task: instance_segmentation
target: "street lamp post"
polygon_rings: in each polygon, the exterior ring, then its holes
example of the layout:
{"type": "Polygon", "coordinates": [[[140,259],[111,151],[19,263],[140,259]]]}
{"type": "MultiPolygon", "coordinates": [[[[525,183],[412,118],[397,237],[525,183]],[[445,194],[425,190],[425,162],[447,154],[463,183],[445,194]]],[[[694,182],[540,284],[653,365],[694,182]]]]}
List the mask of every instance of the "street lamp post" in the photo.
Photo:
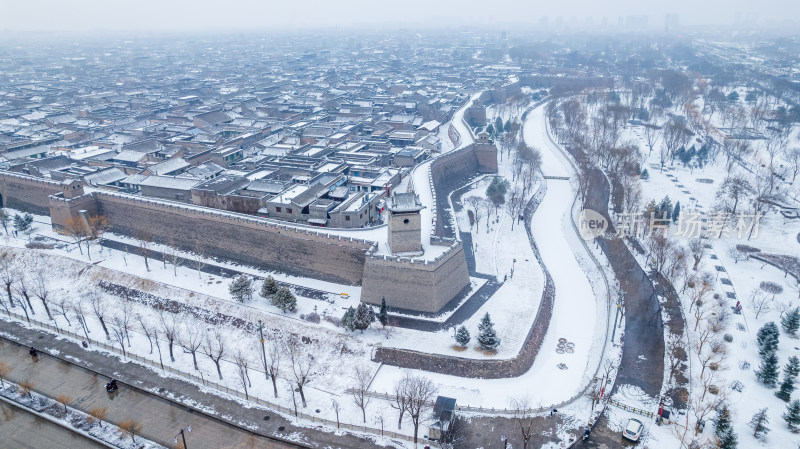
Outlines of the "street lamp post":
{"type": "Polygon", "coordinates": [[[267,362],[265,351],[263,332],[263,326],[262,320],[259,319],[257,328],[259,332],[261,348],[262,348],[262,353],[265,375],[267,379],[269,379],[269,375],[266,364],[267,362]]]}
{"type": "Polygon", "coordinates": [[[182,440],[183,447],[184,449],[188,449],[188,448],[185,437],[185,433],[191,433],[192,428],[191,425],[190,425],[185,428],[186,429],[182,428],[180,429],[179,433],[175,435],[174,441],[177,445],[178,441],[178,435],[180,435],[182,440]]]}
{"type": "Polygon", "coordinates": [[[613,343],[617,326],[617,323],[619,316],[622,303],[623,294],[620,290],[617,305],[617,310],[616,310],[614,326],[612,330],[611,342],[613,343]]]}

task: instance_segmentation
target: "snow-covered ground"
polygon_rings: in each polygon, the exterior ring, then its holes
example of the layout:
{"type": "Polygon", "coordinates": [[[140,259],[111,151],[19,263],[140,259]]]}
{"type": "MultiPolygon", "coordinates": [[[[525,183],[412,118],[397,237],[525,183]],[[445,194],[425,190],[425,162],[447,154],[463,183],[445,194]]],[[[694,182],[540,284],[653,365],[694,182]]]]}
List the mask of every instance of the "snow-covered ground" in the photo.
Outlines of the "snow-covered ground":
{"type": "MultiPolygon", "coordinates": [[[[508,407],[510,396],[527,395],[536,406],[547,406],[565,401],[581,391],[592,378],[602,357],[602,343],[606,334],[604,307],[607,303],[599,272],[592,272],[600,293],[594,291],[586,273],[591,270],[589,258],[576,236],[569,217],[576,191],[574,183],[562,180],[548,181],[546,194],[531,220],[531,228],[545,266],[549,269],[556,285],[555,311],[541,349],[531,369],[520,377],[509,379],[469,379],[453,376],[418,372],[441,385],[441,392],[457,398],[461,405],[502,408],[508,407]],[[555,351],[560,337],[574,344],[574,352],[559,354],[555,351]]],[[[541,298],[544,276],[532,252],[522,222],[511,228],[511,216],[501,211],[497,217],[490,216],[489,232],[485,232],[484,221],[471,229],[476,250],[477,271],[492,274],[505,283],[466,324],[474,336],[479,318],[486,312],[490,313],[502,342],[496,357],[514,357],[534,320],[541,298]],[[515,275],[510,276],[512,264],[515,275]]],[[[546,135],[543,106],[531,111],[523,128],[526,142],[542,150],[543,173],[547,175],[570,176],[573,169],[546,135]]],[[[402,373],[398,368],[381,366],[373,383],[373,390],[391,393],[394,382],[402,373]]],[[[473,184],[473,189],[464,194],[465,199],[471,196],[483,196],[490,181],[488,177],[473,184]]],[[[506,157],[499,163],[498,174],[511,180],[512,160],[506,157]]],[[[462,231],[470,229],[465,207],[457,217],[457,222],[462,231]]],[[[465,357],[483,353],[469,350],[462,353],[450,352],[465,357]]],[[[453,345],[452,332],[446,344],[453,345]]],[[[429,352],[438,352],[428,347],[429,352]]]]}

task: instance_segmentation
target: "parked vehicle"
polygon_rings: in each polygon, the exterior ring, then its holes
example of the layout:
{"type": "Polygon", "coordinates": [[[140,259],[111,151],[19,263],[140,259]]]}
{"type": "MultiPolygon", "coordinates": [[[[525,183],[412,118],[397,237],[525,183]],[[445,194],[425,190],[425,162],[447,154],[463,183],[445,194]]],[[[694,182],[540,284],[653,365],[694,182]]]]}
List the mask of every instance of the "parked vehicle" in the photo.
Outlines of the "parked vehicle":
{"type": "Polygon", "coordinates": [[[622,433],[623,438],[633,441],[638,441],[641,435],[644,428],[643,423],[639,420],[634,418],[630,418],[625,428],[622,433]]]}

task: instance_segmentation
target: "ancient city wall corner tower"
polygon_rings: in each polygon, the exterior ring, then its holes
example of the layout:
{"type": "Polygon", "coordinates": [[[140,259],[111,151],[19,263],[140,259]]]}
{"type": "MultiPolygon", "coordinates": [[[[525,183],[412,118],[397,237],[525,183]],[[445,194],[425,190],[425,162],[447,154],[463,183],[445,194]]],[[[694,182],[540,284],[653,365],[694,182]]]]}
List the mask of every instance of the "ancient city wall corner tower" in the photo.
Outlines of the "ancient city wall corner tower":
{"type": "Polygon", "coordinates": [[[422,252],[421,239],[421,213],[422,206],[417,196],[413,193],[393,194],[387,203],[388,215],[388,241],[391,252],[395,254],[402,253],[422,252]]]}

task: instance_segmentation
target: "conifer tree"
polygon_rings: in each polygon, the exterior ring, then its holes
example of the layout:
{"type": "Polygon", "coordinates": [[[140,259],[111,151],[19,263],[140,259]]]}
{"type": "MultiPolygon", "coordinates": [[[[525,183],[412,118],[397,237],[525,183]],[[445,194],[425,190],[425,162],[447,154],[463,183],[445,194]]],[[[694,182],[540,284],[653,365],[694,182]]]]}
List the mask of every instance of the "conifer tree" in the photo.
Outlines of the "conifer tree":
{"type": "Polygon", "coordinates": [[[380,306],[378,318],[382,326],[386,326],[388,323],[388,313],[386,304],[385,297],[381,299],[381,306],[380,306]]]}
{"type": "Polygon", "coordinates": [[[374,311],[372,307],[362,302],[357,306],[354,317],[354,328],[359,330],[362,332],[369,327],[372,322],[375,321],[375,315],[374,311]]]}
{"type": "Polygon", "coordinates": [[[796,432],[800,430],[800,400],[794,400],[788,404],[786,412],[782,416],[786,423],[788,427],[792,432],[796,432]]]}
{"type": "Polygon", "coordinates": [[[778,378],[778,358],[775,352],[769,352],[764,358],[759,368],[756,372],[756,376],[761,383],[770,388],[774,388],[777,384],[778,378]]]}
{"type": "Polygon", "coordinates": [[[677,223],[677,222],[679,218],[681,208],[680,203],[680,201],[677,201],[674,208],[672,212],[672,219],[673,223],[677,223]]]}
{"type": "Polygon", "coordinates": [[[351,331],[351,332],[355,330],[355,309],[351,305],[346,311],[343,316],[341,320],[341,326],[347,330],[351,331]]]}
{"type": "Polygon", "coordinates": [[[471,339],[470,334],[466,327],[462,325],[457,330],[455,337],[456,342],[462,347],[466,347],[471,339]]]}
{"type": "Polygon", "coordinates": [[[247,275],[238,275],[231,283],[229,287],[229,292],[233,298],[240,302],[243,302],[252,298],[253,289],[252,284],[252,280],[247,275]]]}
{"type": "Polygon", "coordinates": [[[260,294],[263,298],[269,298],[273,295],[278,292],[278,284],[272,276],[268,276],[263,282],[261,287],[260,294]]]}
{"type": "Polygon", "coordinates": [[[760,439],[764,437],[768,434],[770,430],[767,426],[769,419],[766,413],[768,408],[764,408],[757,411],[753,416],[748,424],[754,431],[753,436],[758,439],[760,439]]]}
{"type": "Polygon", "coordinates": [[[292,311],[296,310],[296,298],[288,287],[279,287],[276,292],[271,298],[271,303],[278,308],[283,312],[292,311]]]}
{"type": "Polygon", "coordinates": [[[641,179],[645,181],[649,180],[649,173],[647,169],[646,168],[642,170],[641,175],[641,179]]]}
{"type": "Polygon", "coordinates": [[[774,395],[787,402],[791,400],[791,395],[795,389],[795,383],[797,376],[800,371],[800,361],[796,356],[792,356],[784,367],[784,378],[779,389],[774,395]]]}
{"type": "Polygon", "coordinates": [[[773,322],[767,322],[757,333],[757,341],[759,348],[759,354],[763,359],[769,353],[777,351],[779,340],[779,331],[777,325],[773,322]]]}
{"type": "Polygon", "coordinates": [[[482,348],[492,350],[497,348],[501,342],[493,328],[493,324],[491,321],[488,313],[486,313],[479,326],[480,333],[477,339],[478,342],[482,348]]]}
{"type": "Polygon", "coordinates": [[[787,312],[781,320],[781,325],[784,331],[792,336],[796,336],[797,332],[800,328],[800,307],[797,307],[792,310],[787,312]]]}
{"type": "Polygon", "coordinates": [[[721,449],[735,449],[738,443],[738,439],[731,425],[731,415],[730,411],[726,405],[723,405],[718,411],[716,419],[714,420],[715,428],[715,434],[718,439],[718,447],[721,449]]]}

